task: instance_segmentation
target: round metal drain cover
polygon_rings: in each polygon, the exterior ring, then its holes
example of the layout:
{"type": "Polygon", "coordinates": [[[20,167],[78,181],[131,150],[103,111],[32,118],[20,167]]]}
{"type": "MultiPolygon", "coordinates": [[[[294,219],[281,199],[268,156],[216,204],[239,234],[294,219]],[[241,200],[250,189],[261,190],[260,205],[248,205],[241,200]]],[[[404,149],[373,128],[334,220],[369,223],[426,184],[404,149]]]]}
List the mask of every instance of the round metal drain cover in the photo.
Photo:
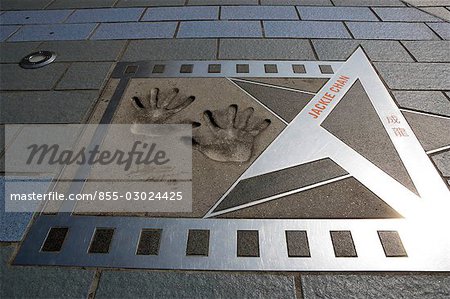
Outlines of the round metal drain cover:
{"type": "Polygon", "coordinates": [[[56,53],[49,51],[39,51],[27,55],[21,60],[20,65],[22,68],[29,69],[33,69],[42,67],[49,64],[55,60],[56,58],[56,53]]]}

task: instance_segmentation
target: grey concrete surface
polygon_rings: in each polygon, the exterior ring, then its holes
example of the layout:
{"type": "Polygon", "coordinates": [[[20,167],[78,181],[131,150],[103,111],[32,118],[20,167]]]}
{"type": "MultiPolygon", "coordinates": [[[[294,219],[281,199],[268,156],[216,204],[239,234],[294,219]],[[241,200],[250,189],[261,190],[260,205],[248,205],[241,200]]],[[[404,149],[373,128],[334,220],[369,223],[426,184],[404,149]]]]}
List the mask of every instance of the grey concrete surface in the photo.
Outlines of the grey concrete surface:
{"type": "Polygon", "coordinates": [[[450,55],[448,55],[450,48],[450,41],[402,41],[402,43],[414,57],[417,61],[422,62],[450,62],[450,55]]]}
{"type": "Polygon", "coordinates": [[[0,78],[0,89],[3,90],[49,90],[55,85],[67,69],[68,64],[64,63],[53,63],[44,68],[36,69],[23,69],[17,64],[4,64],[0,66],[2,75],[0,78]]]}
{"type": "Polygon", "coordinates": [[[433,160],[440,171],[444,176],[449,177],[450,175],[450,151],[445,151],[447,152],[440,153],[433,156],[432,157],[433,160]]]}
{"type": "Polygon", "coordinates": [[[450,102],[442,92],[436,91],[394,91],[393,93],[396,100],[400,107],[438,114],[443,115],[450,116],[450,102]]]}
{"type": "Polygon", "coordinates": [[[54,89],[59,90],[72,89],[77,90],[92,89],[97,90],[101,89],[104,83],[106,82],[107,76],[112,67],[112,63],[108,62],[76,62],[72,64],[54,89]]]}
{"type": "Polygon", "coordinates": [[[16,63],[20,62],[23,57],[35,51],[42,42],[24,42],[22,43],[0,43],[0,63],[16,63]]]}

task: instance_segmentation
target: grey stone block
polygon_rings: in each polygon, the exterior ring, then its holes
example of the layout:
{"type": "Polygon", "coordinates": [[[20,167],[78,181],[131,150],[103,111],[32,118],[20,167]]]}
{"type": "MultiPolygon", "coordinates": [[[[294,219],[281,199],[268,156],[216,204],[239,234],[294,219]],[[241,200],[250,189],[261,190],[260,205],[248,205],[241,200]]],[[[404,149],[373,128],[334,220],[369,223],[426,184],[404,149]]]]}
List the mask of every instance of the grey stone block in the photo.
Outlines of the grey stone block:
{"type": "Polygon", "coordinates": [[[450,40],[450,23],[427,23],[442,39],[446,40],[450,40]]]}
{"type": "Polygon", "coordinates": [[[365,21],[378,21],[378,19],[372,11],[367,7],[306,7],[308,6],[302,7],[297,7],[299,13],[302,20],[342,20],[365,21]]]}
{"type": "Polygon", "coordinates": [[[444,298],[448,296],[450,291],[450,276],[443,274],[428,275],[424,274],[370,274],[364,275],[346,274],[316,275],[302,275],[301,278],[303,293],[305,299],[316,298],[338,299],[357,298],[398,298],[421,299],[444,298]]]}
{"type": "Polygon", "coordinates": [[[42,9],[49,5],[48,4],[52,2],[54,0],[23,0],[19,1],[15,0],[3,0],[1,1],[0,2],[0,9],[3,10],[25,10],[42,9]]]}
{"type": "Polygon", "coordinates": [[[335,6],[406,6],[399,0],[332,0],[335,6]]]}
{"type": "Polygon", "coordinates": [[[188,5],[258,5],[258,0],[188,0],[188,5]]]}
{"type": "Polygon", "coordinates": [[[410,90],[450,90],[450,85],[450,67],[450,63],[399,63],[379,62],[374,64],[387,84],[391,89],[410,90]]]}
{"type": "Polygon", "coordinates": [[[262,30],[260,22],[256,21],[198,21],[200,22],[193,21],[191,22],[181,22],[177,37],[182,38],[186,38],[229,37],[262,37],[262,30]]]}
{"type": "Polygon", "coordinates": [[[86,119],[91,108],[97,99],[98,95],[98,91],[47,91],[37,92],[19,92],[9,93],[11,92],[2,93],[2,107],[1,122],[8,123],[14,123],[18,124],[23,123],[83,123],[86,119]]]}
{"type": "Polygon", "coordinates": [[[58,63],[54,63],[42,68],[36,69],[24,69],[15,64],[4,64],[0,66],[1,71],[0,82],[0,90],[48,90],[52,88],[63,74],[67,68],[68,64],[58,63]]]}
{"type": "Polygon", "coordinates": [[[108,72],[111,69],[112,63],[108,62],[77,62],[72,64],[61,80],[55,88],[59,90],[64,89],[100,89],[103,85],[106,80],[108,72]]]}
{"type": "Polygon", "coordinates": [[[103,271],[96,294],[96,298],[109,298],[114,297],[127,298],[140,297],[163,298],[295,298],[294,276],[259,274],[241,274],[210,272],[206,273],[196,272],[165,272],[131,271],[103,271]],[[125,289],[123,285],[127,286],[125,289]]]}
{"type": "Polygon", "coordinates": [[[226,6],[222,7],[221,14],[221,19],[227,20],[228,19],[238,19],[261,20],[266,19],[293,20],[297,20],[299,19],[294,7],[292,6],[226,6]]]}
{"type": "Polygon", "coordinates": [[[220,41],[219,54],[219,59],[262,59],[273,60],[277,59],[300,60],[315,60],[314,53],[310,44],[307,40],[275,39],[223,39],[220,41]],[[253,50],[258,48],[258,51],[253,50]]]}
{"type": "Polygon", "coordinates": [[[400,107],[423,111],[438,114],[445,115],[450,117],[450,101],[446,98],[442,92],[436,91],[394,91],[393,94],[398,103],[400,107]]]}
{"type": "Polygon", "coordinates": [[[217,41],[214,39],[191,40],[187,39],[168,39],[166,40],[145,40],[131,41],[124,54],[122,60],[127,61],[154,60],[187,60],[191,59],[208,60],[216,59],[217,41]]]}
{"type": "Polygon", "coordinates": [[[404,2],[406,2],[412,5],[421,7],[422,6],[446,6],[450,5],[450,0],[408,0],[404,2]]]}
{"type": "Polygon", "coordinates": [[[395,21],[418,22],[428,22],[441,21],[441,20],[427,13],[415,8],[387,8],[375,7],[373,9],[378,16],[384,21],[395,21]]]}
{"type": "Polygon", "coordinates": [[[115,6],[118,7],[143,7],[148,6],[152,7],[153,6],[174,6],[183,5],[185,4],[185,0],[119,0],[115,6]]]}
{"type": "Polygon", "coordinates": [[[172,38],[175,32],[177,26],[176,22],[153,23],[145,22],[139,22],[137,23],[102,23],[97,29],[91,38],[91,39],[95,40],[118,39],[135,39],[158,38],[172,38]]]}
{"type": "Polygon", "coordinates": [[[95,24],[56,24],[52,25],[28,25],[24,26],[16,33],[8,41],[33,41],[56,40],[83,40],[87,38],[97,25],[95,24]]]}
{"type": "Polygon", "coordinates": [[[213,6],[207,6],[203,7],[167,7],[149,8],[143,16],[142,21],[155,21],[172,20],[176,21],[181,20],[213,20],[218,19],[219,13],[219,7],[213,6]]]}
{"type": "Polygon", "coordinates": [[[144,11],[144,8],[105,8],[101,9],[88,9],[76,10],[68,19],[65,23],[86,23],[117,22],[138,21],[144,11]]]}
{"type": "Polygon", "coordinates": [[[11,25],[7,26],[0,26],[0,41],[4,41],[5,40],[20,28],[20,26],[16,26],[11,25]]]}
{"type": "Polygon", "coordinates": [[[87,298],[90,284],[94,275],[94,271],[56,267],[33,267],[29,266],[21,267],[9,265],[9,261],[12,257],[15,247],[13,246],[0,246],[0,258],[1,256],[0,276],[2,282],[1,287],[1,293],[3,298],[59,298],[63,297],[74,298],[87,298]]]}
{"type": "Polygon", "coordinates": [[[312,43],[320,60],[346,60],[356,50],[359,45],[361,45],[367,54],[371,61],[414,61],[398,41],[363,40],[313,40],[312,43]]]}
{"type": "Polygon", "coordinates": [[[33,52],[41,43],[39,42],[25,42],[21,43],[0,43],[0,63],[16,63],[20,62],[23,57],[33,52]]]}
{"type": "Polygon", "coordinates": [[[329,6],[333,6],[331,0],[261,0],[261,5],[306,5],[329,6]]]}
{"type": "Polygon", "coordinates": [[[286,37],[309,38],[349,38],[351,37],[344,25],[340,22],[304,21],[264,21],[265,37],[286,37]]]}
{"type": "Polygon", "coordinates": [[[439,39],[425,24],[421,23],[376,22],[347,22],[348,27],[356,39],[393,39],[398,40],[402,39],[409,40],[428,40],[439,39]]]}
{"type": "Polygon", "coordinates": [[[402,43],[415,58],[420,62],[450,62],[450,41],[403,41],[402,43]]]}
{"type": "Polygon", "coordinates": [[[437,167],[441,172],[444,176],[449,177],[450,175],[450,151],[448,151],[446,152],[440,153],[432,156],[432,159],[435,163],[437,167]]]}
{"type": "Polygon", "coordinates": [[[3,14],[0,20],[0,24],[48,24],[61,23],[74,11],[70,10],[41,10],[39,11],[9,11],[3,14]]]}
{"type": "Polygon", "coordinates": [[[53,51],[57,54],[56,61],[61,62],[88,61],[115,61],[118,57],[125,45],[127,41],[51,41],[49,42],[45,42],[40,45],[39,49],[53,51]]]}
{"type": "Polygon", "coordinates": [[[48,8],[50,9],[79,8],[101,8],[112,7],[117,0],[79,0],[75,1],[71,0],[54,0],[48,8]]]}
{"type": "Polygon", "coordinates": [[[444,7],[422,7],[421,10],[447,21],[450,22],[450,10],[449,10],[444,7]]]}

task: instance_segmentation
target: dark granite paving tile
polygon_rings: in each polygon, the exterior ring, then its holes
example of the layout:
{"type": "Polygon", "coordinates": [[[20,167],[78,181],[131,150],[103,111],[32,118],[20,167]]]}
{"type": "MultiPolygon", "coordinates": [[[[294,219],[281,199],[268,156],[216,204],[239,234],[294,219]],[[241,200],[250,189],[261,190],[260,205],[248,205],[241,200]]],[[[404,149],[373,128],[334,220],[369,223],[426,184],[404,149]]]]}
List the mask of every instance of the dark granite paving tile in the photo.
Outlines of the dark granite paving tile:
{"type": "Polygon", "coordinates": [[[185,4],[185,0],[119,0],[115,6],[118,7],[133,7],[164,6],[181,6],[185,4]]]}
{"type": "Polygon", "coordinates": [[[146,8],[102,8],[98,9],[86,9],[76,10],[64,23],[93,23],[116,22],[135,22],[139,21],[139,20],[145,9],[146,8]]]}
{"type": "Polygon", "coordinates": [[[0,65],[0,69],[2,74],[0,77],[0,90],[48,90],[52,88],[63,74],[67,68],[69,64],[61,63],[54,63],[42,68],[36,69],[24,69],[16,64],[6,64],[0,65]]]}
{"type": "Polygon", "coordinates": [[[245,273],[240,274],[232,273],[208,272],[191,272],[173,271],[169,272],[143,271],[103,271],[96,294],[96,298],[148,298],[259,298],[296,298],[294,277],[290,275],[255,274],[245,273]]]}
{"type": "Polygon", "coordinates": [[[27,25],[23,26],[13,35],[7,41],[33,41],[56,40],[86,40],[95,28],[97,24],[87,24],[61,24],[39,25],[27,25]]]}
{"type": "Polygon", "coordinates": [[[400,237],[397,231],[378,231],[379,238],[384,250],[386,257],[406,257],[407,253],[404,247],[400,237]]]}
{"type": "Polygon", "coordinates": [[[350,231],[330,231],[330,234],[333,245],[334,251],[336,257],[357,257],[357,253],[354,244],[351,233],[350,231]]]}
{"type": "Polygon", "coordinates": [[[320,298],[331,299],[364,298],[397,298],[420,299],[426,299],[445,298],[449,296],[450,292],[450,276],[446,274],[384,274],[311,274],[301,275],[301,280],[304,299],[320,298]]]}
{"type": "Polygon", "coordinates": [[[185,21],[180,23],[179,30],[177,34],[177,38],[216,38],[221,37],[225,38],[230,37],[262,37],[262,29],[259,21],[185,21]]]}
{"type": "Polygon", "coordinates": [[[144,229],[141,233],[140,239],[138,245],[136,254],[139,255],[158,255],[159,253],[160,242],[162,230],[158,229],[144,229]]]}
{"type": "Polygon", "coordinates": [[[50,9],[58,9],[79,8],[103,8],[112,7],[117,0],[79,0],[75,1],[71,0],[56,0],[47,8],[50,9]]]}
{"type": "Polygon", "coordinates": [[[177,26],[177,22],[136,22],[132,23],[131,22],[127,23],[102,23],[95,31],[91,38],[93,40],[127,39],[141,39],[164,38],[172,38],[176,30],[177,26]]]}
{"type": "Polygon", "coordinates": [[[440,153],[432,156],[432,159],[435,163],[439,170],[444,176],[449,177],[450,175],[450,151],[445,151],[447,152],[440,153]]]}
{"type": "Polygon", "coordinates": [[[188,237],[186,252],[186,255],[195,256],[208,256],[209,252],[209,245],[210,231],[208,230],[189,230],[188,237]]]}
{"type": "Polygon", "coordinates": [[[0,41],[4,41],[5,40],[16,32],[20,27],[20,26],[13,25],[9,25],[7,26],[0,26],[0,41]]]}
{"type": "Polygon", "coordinates": [[[322,21],[264,21],[264,29],[266,37],[276,38],[277,37],[281,38],[285,37],[296,38],[352,38],[342,22],[322,21]]]}
{"type": "Polygon", "coordinates": [[[407,108],[420,111],[449,116],[450,118],[450,102],[442,92],[436,91],[393,91],[394,96],[399,106],[403,108],[407,108]]]}
{"type": "Polygon", "coordinates": [[[66,237],[69,230],[67,227],[52,227],[49,231],[41,250],[45,252],[59,252],[61,249],[64,243],[66,237]]]}
{"type": "Polygon", "coordinates": [[[0,43],[0,63],[16,63],[20,62],[23,57],[35,51],[40,44],[40,42],[22,42],[20,43],[0,43]]]}
{"type": "Polygon", "coordinates": [[[286,231],[286,239],[287,243],[288,255],[290,257],[311,257],[308,240],[307,233],[306,231],[286,231]]]}
{"type": "Polygon", "coordinates": [[[302,6],[298,6],[297,9],[299,13],[302,20],[342,20],[365,21],[378,21],[378,19],[372,11],[367,7],[320,7],[302,6]]]}
{"type": "Polygon", "coordinates": [[[450,68],[450,63],[400,63],[380,62],[376,62],[375,65],[380,74],[385,81],[389,88],[393,89],[408,90],[449,90],[450,88],[450,68]]]}
{"type": "Polygon", "coordinates": [[[6,92],[1,94],[1,106],[0,123],[81,123],[87,118],[87,114],[97,99],[98,91],[47,91],[35,92],[6,92]]]}
{"type": "Polygon", "coordinates": [[[271,59],[276,60],[281,59],[304,60],[315,60],[315,56],[309,41],[305,40],[277,39],[220,39],[219,56],[220,59],[271,59]],[[254,50],[258,48],[258,52],[254,50]]]}
{"type": "Polygon", "coordinates": [[[403,44],[414,57],[420,62],[450,62],[450,41],[402,41],[403,44]]]}
{"type": "Polygon", "coordinates": [[[257,230],[237,230],[237,257],[260,257],[259,244],[259,235],[257,230]]]}
{"type": "Polygon", "coordinates": [[[124,54],[122,60],[127,61],[154,60],[179,60],[188,59],[211,60],[216,58],[217,42],[215,39],[189,40],[180,40],[168,39],[166,40],[149,40],[131,41],[124,54]]]}
{"type": "Polygon", "coordinates": [[[63,296],[70,298],[87,298],[90,286],[95,271],[89,270],[73,269],[61,267],[34,267],[30,266],[20,267],[9,265],[9,261],[13,254],[15,246],[0,246],[0,255],[1,259],[0,274],[2,282],[0,289],[3,298],[59,298],[63,296]]]}
{"type": "Polygon", "coordinates": [[[94,254],[105,254],[109,252],[111,243],[114,235],[114,229],[108,228],[97,228],[92,239],[88,252],[94,254]]]}
{"type": "Polygon", "coordinates": [[[108,74],[113,64],[109,62],[74,62],[70,67],[56,87],[57,90],[66,89],[100,89],[106,81],[108,74]]]}
{"type": "Polygon", "coordinates": [[[19,0],[21,1],[15,0],[3,0],[1,1],[0,2],[0,9],[3,10],[29,10],[42,9],[44,8],[54,0],[19,0]]]}
{"type": "Polygon", "coordinates": [[[116,61],[121,52],[126,44],[126,41],[119,40],[121,41],[51,41],[42,43],[39,47],[40,50],[54,51],[57,55],[56,61],[61,62],[73,62],[78,61],[82,62],[89,61],[116,61]]]}
{"type": "Polygon", "coordinates": [[[39,10],[35,11],[11,11],[5,12],[2,16],[0,20],[0,24],[48,24],[61,23],[74,11],[70,10],[39,10]]]}

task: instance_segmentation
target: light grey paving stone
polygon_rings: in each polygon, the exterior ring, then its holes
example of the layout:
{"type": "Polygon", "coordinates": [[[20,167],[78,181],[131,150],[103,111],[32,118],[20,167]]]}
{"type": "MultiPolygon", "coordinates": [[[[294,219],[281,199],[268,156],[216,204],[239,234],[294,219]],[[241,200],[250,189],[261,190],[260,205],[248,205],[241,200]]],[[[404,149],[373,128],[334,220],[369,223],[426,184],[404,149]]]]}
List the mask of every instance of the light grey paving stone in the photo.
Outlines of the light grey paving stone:
{"type": "Polygon", "coordinates": [[[23,57],[33,52],[40,44],[40,42],[24,42],[20,43],[0,43],[0,63],[16,63],[20,62],[23,57]]]}
{"type": "Polygon", "coordinates": [[[384,21],[394,21],[417,22],[428,22],[441,21],[440,19],[433,16],[427,13],[413,7],[395,8],[375,7],[373,9],[378,16],[384,21]]]}
{"type": "Polygon", "coordinates": [[[201,21],[197,22],[194,21],[190,22],[181,22],[177,37],[180,38],[186,38],[229,37],[262,37],[262,30],[260,22],[256,21],[201,21]]]}
{"type": "Polygon", "coordinates": [[[74,269],[61,267],[30,267],[32,266],[21,267],[9,265],[9,262],[12,257],[15,247],[11,246],[0,246],[1,266],[0,265],[1,293],[4,298],[59,298],[63,297],[72,298],[87,298],[90,284],[93,278],[95,271],[89,270],[74,269]]]}
{"type": "Polygon", "coordinates": [[[267,19],[294,20],[299,20],[295,7],[291,6],[226,6],[221,8],[221,19],[227,20],[228,19],[237,19],[262,20],[267,19]]]}
{"type": "Polygon", "coordinates": [[[400,107],[438,114],[445,115],[450,117],[450,102],[442,92],[436,91],[393,91],[394,96],[398,103],[400,107]]]}
{"type": "Polygon", "coordinates": [[[131,41],[124,54],[122,60],[127,61],[156,60],[188,60],[192,59],[207,60],[211,60],[216,58],[217,44],[217,40],[213,39],[168,39],[166,40],[145,40],[131,41]]]}
{"type": "Polygon", "coordinates": [[[391,89],[408,90],[450,90],[450,85],[450,67],[450,63],[401,63],[381,62],[377,62],[374,64],[387,84],[391,89]]]}
{"type": "Polygon", "coordinates": [[[402,43],[415,58],[420,62],[450,62],[450,41],[403,41],[402,43]]]}
{"type": "Polygon", "coordinates": [[[450,22],[450,10],[449,10],[444,7],[422,7],[421,10],[447,21],[450,22]]]}
{"type": "Polygon", "coordinates": [[[319,298],[327,299],[368,298],[393,298],[426,299],[443,298],[448,297],[450,290],[450,276],[443,274],[434,274],[430,275],[420,274],[365,274],[361,275],[349,274],[315,274],[311,275],[301,275],[301,280],[304,299],[319,298]]]}
{"type": "Polygon", "coordinates": [[[425,24],[421,23],[378,22],[347,22],[348,27],[356,39],[391,39],[398,40],[402,39],[407,40],[428,40],[439,39],[425,24]]]}
{"type": "Polygon", "coordinates": [[[435,163],[437,167],[440,171],[442,174],[442,175],[447,177],[450,176],[450,151],[445,151],[447,152],[440,153],[432,156],[432,159],[435,163]]]}
{"type": "Polygon", "coordinates": [[[135,39],[158,38],[171,38],[174,34],[177,26],[177,22],[162,22],[158,23],[144,22],[138,22],[134,23],[102,23],[97,29],[91,38],[91,39],[95,40],[118,39],[135,39]]]}
{"type": "Polygon", "coordinates": [[[112,7],[117,0],[79,0],[75,1],[71,0],[53,0],[55,1],[51,3],[52,4],[46,8],[51,9],[57,9],[78,8],[101,8],[112,7]]]}
{"type": "Polygon", "coordinates": [[[261,4],[264,5],[306,5],[329,6],[333,6],[331,0],[261,0],[261,4]]]}
{"type": "Polygon", "coordinates": [[[295,292],[294,277],[292,276],[261,274],[241,274],[210,272],[206,273],[198,272],[160,272],[138,271],[103,271],[96,294],[96,298],[109,298],[113,297],[128,298],[144,297],[159,298],[295,298],[295,292]],[[125,289],[123,285],[127,286],[125,289]]]}
{"type": "Polygon", "coordinates": [[[450,23],[427,23],[442,39],[446,40],[450,40],[450,23]]]}
{"type": "Polygon", "coordinates": [[[96,24],[57,24],[53,25],[25,25],[17,32],[13,36],[9,38],[9,41],[33,41],[56,40],[84,40],[89,36],[96,26],[96,24]]]}
{"type": "Polygon", "coordinates": [[[161,7],[149,8],[143,16],[142,21],[152,21],[175,20],[173,21],[182,20],[214,20],[218,19],[219,15],[219,7],[215,6],[201,6],[197,7],[161,7]]]}
{"type": "Polygon", "coordinates": [[[446,6],[450,5],[450,0],[408,0],[404,1],[415,6],[446,6]]]}
{"type": "Polygon", "coordinates": [[[71,65],[68,70],[55,88],[59,90],[64,89],[100,89],[103,85],[106,80],[108,72],[111,69],[112,63],[108,62],[76,62],[71,65]]]}
{"type": "Polygon", "coordinates": [[[335,6],[406,6],[399,0],[332,0],[335,6]]]}
{"type": "MultiPolygon", "coordinates": [[[[86,61],[115,61],[126,44],[126,41],[118,40],[106,41],[51,41],[42,43],[39,47],[39,49],[53,51],[57,54],[56,62],[63,62],[86,61]]],[[[14,45],[18,43],[10,43],[14,45]]]]}
{"type": "Polygon", "coordinates": [[[286,37],[309,38],[349,38],[351,37],[344,25],[340,22],[298,21],[264,21],[265,37],[286,37]]]}
{"type": "Polygon", "coordinates": [[[0,41],[4,41],[5,40],[20,28],[20,26],[15,26],[10,25],[6,26],[0,26],[0,41]]]}
{"type": "Polygon", "coordinates": [[[188,0],[188,5],[258,5],[258,0],[188,0]]]}
{"type": "Polygon", "coordinates": [[[74,11],[70,10],[39,10],[37,11],[9,11],[3,14],[0,20],[0,24],[48,24],[61,23],[74,11]]]}
{"type": "Polygon", "coordinates": [[[406,61],[404,62],[413,61],[411,57],[398,41],[367,40],[313,40],[312,42],[320,60],[345,60],[349,58],[352,53],[356,50],[359,45],[361,45],[372,62],[373,61],[397,61],[399,62],[406,61]]]}
{"type": "Polygon", "coordinates": [[[45,8],[48,4],[52,2],[54,0],[19,0],[21,1],[15,0],[3,0],[1,1],[0,2],[0,9],[3,10],[26,10],[41,9],[45,8]]]}
{"type": "Polygon", "coordinates": [[[181,5],[181,6],[185,4],[185,0],[119,0],[115,6],[118,7],[133,7],[164,6],[176,6],[181,5]]]}
{"type": "Polygon", "coordinates": [[[1,122],[21,124],[22,123],[82,123],[87,119],[88,113],[91,109],[96,101],[98,96],[98,91],[35,91],[31,92],[10,92],[2,93],[1,99],[2,103],[2,107],[1,122]]]}
{"type": "Polygon", "coordinates": [[[36,69],[24,69],[15,64],[4,64],[0,66],[1,73],[0,80],[0,90],[48,90],[52,88],[63,74],[67,68],[68,65],[64,63],[53,63],[42,68],[36,69]]]}
{"type": "Polygon", "coordinates": [[[305,40],[279,39],[223,39],[220,41],[219,54],[219,59],[261,59],[274,60],[278,59],[299,60],[315,60],[315,56],[309,41],[305,40]],[[258,48],[258,52],[254,50],[258,48]]]}
{"type": "Polygon", "coordinates": [[[319,7],[297,6],[300,16],[302,20],[342,20],[365,21],[378,21],[378,19],[372,11],[367,7],[319,7]]]}
{"type": "Polygon", "coordinates": [[[144,11],[144,8],[102,8],[98,9],[88,9],[76,10],[68,19],[65,23],[86,23],[117,22],[138,21],[144,11]]]}

